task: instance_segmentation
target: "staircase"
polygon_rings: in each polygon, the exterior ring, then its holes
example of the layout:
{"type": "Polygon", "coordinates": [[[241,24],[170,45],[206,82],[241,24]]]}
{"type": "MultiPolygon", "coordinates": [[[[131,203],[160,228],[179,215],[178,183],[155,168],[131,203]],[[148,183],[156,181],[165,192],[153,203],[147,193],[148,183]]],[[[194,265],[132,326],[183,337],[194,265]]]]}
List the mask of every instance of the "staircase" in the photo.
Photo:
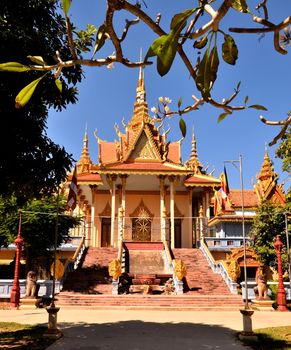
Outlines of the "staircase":
{"type": "MultiPolygon", "coordinates": [[[[56,297],[56,305],[63,307],[99,309],[125,309],[148,310],[152,309],[159,310],[188,310],[201,311],[205,310],[222,311],[238,310],[244,306],[241,295],[232,295],[226,285],[221,276],[213,273],[201,251],[198,249],[173,249],[173,257],[176,259],[181,259],[187,267],[186,286],[183,295],[143,294],[138,293],[122,295],[112,295],[112,290],[111,279],[108,275],[108,263],[117,257],[117,249],[109,248],[90,248],[87,253],[81,266],[70,275],[65,283],[64,288],[56,297]]],[[[141,249],[141,245],[127,247],[131,252],[135,251],[138,257],[138,252],[144,251],[148,251],[149,247],[142,247],[148,249],[141,249]]],[[[156,256],[160,250],[159,246],[152,245],[154,260],[161,262],[156,256]]],[[[132,267],[136,266],[136,272],[143,272],[143,266],[139,266],[132,261],[132,267]]],[[[151,261],[149,267],[155,266],[151,261]]],[[[156,266],[161,270],[162,264],[156,266]]]]}
{"type": "Polygon", "coordinates": [[[186,285],[183,290],[188,294],[203,295],[232,295],[220,274],[216,274],[212,271],[207,262],[200,249],[187,249],[182,248],[182,249],[172,249],[174,259],[181,259],[187,267],[186,285]]]}
{"type": "Polygon", "coordinates": [[[108,265],[112,260],[117,258],[118,250],[115,248],[89,248],[85,256],[83,261],[77,269],[69,273],[68,277],[64,283],[62,293],[64,294],[68,292],[75,292],[87,294],[111,294],[112,288],[111,279],[108,273],[108,265]]]}

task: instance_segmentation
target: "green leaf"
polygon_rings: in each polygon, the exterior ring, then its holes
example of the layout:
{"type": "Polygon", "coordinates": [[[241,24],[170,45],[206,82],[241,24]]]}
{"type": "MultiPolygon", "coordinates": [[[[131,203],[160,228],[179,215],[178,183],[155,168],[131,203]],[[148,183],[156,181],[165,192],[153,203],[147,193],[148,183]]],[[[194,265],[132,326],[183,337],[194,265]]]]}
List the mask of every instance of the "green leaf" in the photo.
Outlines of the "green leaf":
{"type": "Polygon", "coordinates": [[[62,92],[62,84],[61,80],[57,79],[56,78],[55,83],[60,92],[62,92]]]}
{"type": "Polygon", "coordinates": [[[154,41],[149,48],[145,57],[145,63],[149,57],[153,57],[158,55],[158,52],[162,46],[163,46],[167,39],[168,35],[163,35],[154,40],[154,41]]]}
{"type": "Polygon", "coordinates": [[[71,5],[71,0],[62,0],[62,4],[63,10],[65,14],[66,18],[71,5]]]}
{"type": "Polygon", "coordinates": [[[179,125],[181,132],[183,137],[185,138],[187,129],[186,126],[186,124],[183,118],[180,118],[179,125]]]}
{"type": "Polygon", "coordinates": [[[254,104],[255,105],[248,106],[248,108],[252,108],[258,110],[262,110],[267,111],[268,109],[262,105],[254,104]]]}
{"type": "Polygon", "coordinates": [[[182,97],[180,97],[178,101],[178,108],[180,108],[182,103],[182,97]]]}
{"type": "Polygon", "coordinates": [[[241,81],[239,81],[237,85],[236,90],[239,90],[241,83],[241,81]]]}
{"type": "Polygon", "coordinates": [[[207,44],[208,40],[208,35],[203,36],[201,39],[195,41],[193,47],[194,45],[194,48],[200,49],[204,48],[207,44]]]}
{"type": "Polygon", "coordinates": [[[145,62],[150,57],[157,56],[157,67],[158,73],[162,76],[168,73],[174,60],[177,51],[178,41],[180,37],[181,32],[185,26],[188,18],[195,10],[187,10],[182,13],[175,15],[172,20],[171,25],[171,30],[169,34],[162,35],[153,42],[148,51],[145,57],[145,62]]]}
{"type": "Polygon", "coordinates": [[[197,88],[201,93],[203,98],[207,101],[210,96],[210,70],[209,49],[208,47],[204,54],[203,58],[198,67],[198,68],[195,81],[196,83],[197,88]]]}
{"type": "Polygon", "coordinates": [[[244,102],[245,106],[247,103],[249,98],[250,97],[246,96],[244,102]]]}
{"type": "Polygon", "coordinates": [[[33,56],[30,55],[26,57],[28,58],[33,62],[43,66],[48,64],[46,64],[46,63],[41,56],[33,56]]]}
{"type": "Polygon", "coordinates": [[[40,81],[47,73],[44,74],[44,75],[37,79],[33,81],[22,89],[18,94],[15,99],[16,104],[16,108],[21,108],[26,105],[29,101],[31,97],[34,92],[36,87],[40,81]]]}
{"type": "Polygon", "coordinates": [[[28,66],[21,64],[17,62],[8,62],[6,63],[1,63],[0,66],[0,71],[20,72],[23,72],[31,70],[32,69],[28,66]]]}
{"type": "Polygon", "coordinates": [[[235,65],[236,61],[238,57],[238,49],[233,38],[229,35],[227,34],[225,35],[224,36],[224,40],[225,40],[222,45],[222,56],[224,61],[229,64],[234,65],[235,65]]]}
{"type": "Polygon", "coordinates": [[[104,45],[107,38],[107,27],[105,23],[103,23],[98,29],[97,33],[96,34],[95,44],[93,53],[92,58],[93,58],[97,51],[99,51],[103,46],[104,45]]]}
{"type": "Polygon", "coordinates": [[[185,27],[187,20],[196,10],[197,9],[188,9],[183,12],[175,15],[174,16],[171,22],[170,29],[174,31],[175,32],[181,32],[181,30],[185,27]]]}
{"type": "Polygon", "coordinates": [[[229,115],[232,113],[224,112],[226,113],[221,113],[218,118],[217,121],[219,123],[223,120],[229,115]]]}
{"type": "Polygon", "coordinates": [[[210,54],[209,60],[210,62],[210,83],[212,83],[210,86],[211,89],[215,81],[217,77],[217,73],[219,64],[219,59],[216,45],[215,45],[212,50],[210,54]]]}
{"type": "Polygon", "coordinates": [[[245,0],[233,0],[232,3],[231,7],[237,11],[239,12],[246,13],[250,13],[250,11],[247,4],[245,0]]]}

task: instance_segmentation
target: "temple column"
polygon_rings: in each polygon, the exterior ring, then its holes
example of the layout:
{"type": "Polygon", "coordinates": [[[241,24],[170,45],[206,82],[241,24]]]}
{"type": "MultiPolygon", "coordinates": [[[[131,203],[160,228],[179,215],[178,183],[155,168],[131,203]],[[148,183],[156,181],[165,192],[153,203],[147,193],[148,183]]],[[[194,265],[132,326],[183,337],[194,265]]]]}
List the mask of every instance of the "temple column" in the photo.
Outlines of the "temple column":
{"type": "Polygon", "coordinates": [[[174,215],[174,179],[175,179],[173,175],[169,177],[170,181],[170,213],[171,233],[170,231],[171,239],[171,247],[172,249],[175,248],[175,234],[174,215]]]}
{"type": "Polygon", "coordinates": [[[192,240],[192,247],[194,242],[193,233],[193,223],[192,214],[193,216],[192,209],[192,192],[193,192],[192,188],[189,188],[188,193],[188,218],[189,216],[188,223],[188,227],[190,238],[190,243],[192,240]]]}
{"type": "Polygon", "coordinates": [[[122,216],[122,241],[124,238],[124,234],[125,220],[126,202],[126,183],[127,175],[121,175],[121,181],[122,185],[121,192],[121,206],[123,215],[122,216]]]}
{"type": "Polygon", "coordinates": [[[111,241],[110,241],[112,248],[114,245],[114,238],[115,220],[115,212],[116,194],[116,178],[118,178],[114,175],[112,175],[111,177],[110,175],[111,199],[111,241]]]}
{"type": "Polygon", "coordinates": [[[159,176],[160,184],[160,218],[161,236],[161,240],[164,241],[166,240],[166,224],[165,205],[165,186],[164,188],[165,181],[165,177],[163,176],[159,176]]]}
{"type": "Polygon", "coordinates": [[[206,192],[206,216],[209,220],[210,216],[210,203],[209,196],[209,192],[206,192]]]}
{"type": "Polygon", "coordinates": [[[91,215],[90,236],[90,240],[89,245],[93,246],[94,247],[98,246],[98,243],[96,235],[95,220],[95,199],[96,191],[98,186],[96,185],[90,185],[91,191],[91,198],[92,202],[91,209],[91,215]]]}

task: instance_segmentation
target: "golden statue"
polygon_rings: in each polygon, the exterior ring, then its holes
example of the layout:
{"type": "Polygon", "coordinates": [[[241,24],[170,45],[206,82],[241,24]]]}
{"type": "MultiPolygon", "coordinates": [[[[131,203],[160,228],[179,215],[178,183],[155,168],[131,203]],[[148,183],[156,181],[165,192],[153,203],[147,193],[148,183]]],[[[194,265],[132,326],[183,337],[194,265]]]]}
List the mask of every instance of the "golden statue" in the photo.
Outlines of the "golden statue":
{"type": "MultiPolygon", "coordinates": [[[[60,280],[62,277],[64,273],[64,266],[61,261],[57,258],[56,261],[55,274],[55,278],[58,280],[60,280]]],[[[50,272],[53,277],[54,274],[54,263],[52,263],[50,268],[50,272]]]]}
{"type": "Polygon", "coordinates": [[[174,273],[177,278],[181,281],[187,274],[187,270],[186,266],[183,262],[183,261],[179,259],[175,259],[173,260],[174,266],[174,273]]]}
{"type": "Polygon", "coordinates": [[[113,279],[114,280],[118,280],[118,279],[122,272],[120,261],[117,259],[113,259],[109,264],[108,268],[109,274],[113,279]]]}
{"type": "Polygon", "coordinates": [[[240,276],[241,272],[240,267],[237,261],[238,260],[231,260],[228,265],[228,273],[232,281],[237,281],[237,280],[240,276]]]}

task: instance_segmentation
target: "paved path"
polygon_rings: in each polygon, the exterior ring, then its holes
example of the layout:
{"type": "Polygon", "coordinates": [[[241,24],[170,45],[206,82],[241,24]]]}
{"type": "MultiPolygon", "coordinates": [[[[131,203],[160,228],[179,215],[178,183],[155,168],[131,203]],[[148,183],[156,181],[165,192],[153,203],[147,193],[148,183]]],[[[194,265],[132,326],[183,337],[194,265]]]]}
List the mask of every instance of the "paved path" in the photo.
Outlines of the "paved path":
{"type": "MultiPolygon", "coordinates": [[[[212,349],[225,350],[231,349],[236,350],[248,350],[235,337],[236,332],[242,330],[242,317],[239,311],[206,311],[169,311],[125,310],[107,310],[73,309],[61,308],[58,314],[58,325],[64,336],[46,350],[145,350],[149,349],[164,350],[212,349]]],[[[47,324],[48,315],[45,309],[37,309],[28,308],[17,310],[0,310],[0,321],[12,321],[21,323],[40,324],[47,324]]],[[[254,329],[275,326],[291,325],[291,312],[271,312],[256,311],[252,318],[254,329]]]]}

